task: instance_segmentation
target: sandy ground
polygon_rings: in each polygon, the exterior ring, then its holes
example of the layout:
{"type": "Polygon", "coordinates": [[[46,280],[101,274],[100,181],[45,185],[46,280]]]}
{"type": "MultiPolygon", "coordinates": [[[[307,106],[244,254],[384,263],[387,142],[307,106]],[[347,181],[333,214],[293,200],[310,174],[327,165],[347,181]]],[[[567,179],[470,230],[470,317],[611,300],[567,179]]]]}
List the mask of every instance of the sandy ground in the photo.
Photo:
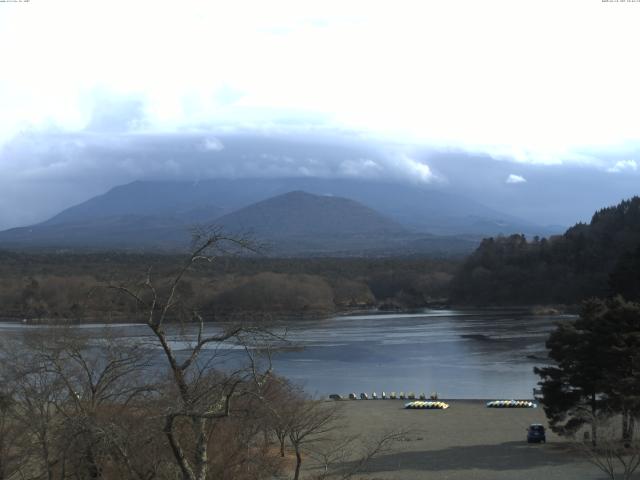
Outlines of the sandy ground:
{"type": "Polygon", "coordinates": [[[377,479],[441,479],[454,480],[461,479],[530,480],[577,479],[586,480],[606,478],[598,469],[569,448],[568,443],[547,430],[547,444],[527,444],[526,439],[526,427],[532,423],[547,424],[543,409],[490,409],[485,407],[485,401],[466,400],[448,401],[450,408],[446,410],[407,410],[403,408],[405,402],[398,400],[341,401],[347,433],[374,437],[385,431],[404,429],[412,430],[404,440],[396,443],[393,451],[378,457],[369,464],[366,474],[358,478],[377,479]]]}

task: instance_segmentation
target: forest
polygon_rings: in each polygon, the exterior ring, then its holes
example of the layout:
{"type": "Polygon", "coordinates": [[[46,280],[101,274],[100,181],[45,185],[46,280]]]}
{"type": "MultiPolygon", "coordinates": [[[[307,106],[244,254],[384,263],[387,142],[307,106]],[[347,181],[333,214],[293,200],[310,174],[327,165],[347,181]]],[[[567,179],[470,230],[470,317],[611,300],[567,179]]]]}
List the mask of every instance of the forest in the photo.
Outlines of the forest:
{"type": "MultiPolygon", "coordinates": [[[[449,283],[458,265],[455,260],[420,257],[370,258],[279,258],[226,256],[217,258],[215,263],[198,264],[186,276],[180,286],[182,295],[198,305],[208,320],[246,314],[310,315],[317,316],[359,309],[408,309],[441,304],[447,296],[449,283]]],[[[143,280],[147,273],[161,284],[184,259],[181,255],[137,254],[118,252],[88,253],[34,253],[0,251],[0,317],[59,322],[91,321],[97,319],[126,320],[135,314],[135,308],[122,299],[114,299],[96,286],[131,284],[143,280]]]]}
{"type": "Polygon", "coordinates": [[[570,228],[562,235],[529,239],[516,234],[510,236],[485,239],[474,253],[466,259],[452,281],[450,295],[454,303],[486,305],[576,304],[589,297],[605,297],[620,293],[629,300],[636,300],[640,298],[640,233],[640,197],[634,197],[617,205],[599,210],[593,216],[589,224],[580,223],[570,228]]]}

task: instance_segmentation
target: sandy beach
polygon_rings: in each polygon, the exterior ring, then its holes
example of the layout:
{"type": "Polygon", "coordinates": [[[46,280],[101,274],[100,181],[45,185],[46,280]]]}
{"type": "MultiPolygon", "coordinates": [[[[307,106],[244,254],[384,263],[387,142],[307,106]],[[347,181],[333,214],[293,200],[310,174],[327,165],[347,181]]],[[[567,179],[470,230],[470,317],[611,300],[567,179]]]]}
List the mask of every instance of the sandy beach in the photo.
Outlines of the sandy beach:
{"type": "Polygon", "coordinates": [[[378,457],[369,464],[367,472],[359,477],[365,479],[415,479],[454,480],[463,479],[528,480],[579,479],[584,480],[601,479],[605,476],[579,454],[572,452],[568,442],[547,430],[547,444],[527,444],[526,439],[526,427],[532,423],[547,424],[543,409],[487,409],[483,400],[449,400],[450,408],[446,410],[406,410],[402,400],[357,400],[342,402],[346,434],[360,434],[373,437],[385,431],[404,429],[412,431],[402,440],[396,443],[393,451],[378,457]]]}

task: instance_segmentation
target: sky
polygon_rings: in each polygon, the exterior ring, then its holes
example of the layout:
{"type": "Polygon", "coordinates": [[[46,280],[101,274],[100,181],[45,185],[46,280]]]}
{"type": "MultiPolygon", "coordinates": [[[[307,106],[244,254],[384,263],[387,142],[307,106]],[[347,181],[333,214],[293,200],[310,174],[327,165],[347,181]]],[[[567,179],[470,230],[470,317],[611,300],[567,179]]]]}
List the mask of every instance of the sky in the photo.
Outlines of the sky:
{"type": "MultiPolygon", "coordinates": [[[[441,158],[464,164],[470,158],[492,159],[501,188],[535,188],[524,173],[532,168],[567,186],[580,175],[596,176],[613,199],[631,179],[640,181],[640,67],[636,59],[640,36],[640,2],[608,2],[600,0],[366,1],[148,1],[32,0],[0,4],[0,228],[32,223],[120,183],[137,178],[279,174],[389,177],[455,189],[470,181],[462,172],[447,176],[441,158]],[[344,158],[340,163],[323,164],[315,152],[293,158],[267,151],[237,156],[219,169],[214,162],[225,154],[224,137],[249,134],[263,137],[316,138],[332,144],[350,142],[375,150],[375,155],[344,158]],[[194,139],[191,148],[200,155],[155,155],[160,145],[183,144],[185,139],[194,139]]],[[[569,206],[555,205],[567,211],[557,219],[568,222],[579,214],[569,206]]],[[[483,168],[494,171],[491,162],[482,161],[483,168]]],[[[500,206],[504,196],[489,201],[500,206]]]]}

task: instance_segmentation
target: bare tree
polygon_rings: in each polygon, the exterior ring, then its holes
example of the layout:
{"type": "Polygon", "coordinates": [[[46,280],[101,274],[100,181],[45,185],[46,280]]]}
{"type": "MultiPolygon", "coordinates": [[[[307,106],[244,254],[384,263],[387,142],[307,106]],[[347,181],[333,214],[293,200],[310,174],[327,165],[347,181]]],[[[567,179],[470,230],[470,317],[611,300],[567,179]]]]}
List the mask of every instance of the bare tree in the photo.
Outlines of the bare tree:
{"type": "MultiPolygon", "coordinates": [[[[6,395],[0,395],[0,480],[18,472],[21,465],[28,464],[28,478],[49,480],[115,478],[142,480],[180,477],[185,480],[265,478],[278,472],[283,464],[273,452],[269,437],[263,434],[263,403],[265,387],[272,376],[269,355],[264,365],[259,360],[278,337],[249,325],[236,324],[225,327],[205,328],[203,316],[184,299],[189,291],[181,287],[186,274],[200,262],[211,262],[231,249],[251,247],[246,240],[227,237],[216,231],[196,237],[193,252],[168,283],[153,280],[150,270],[142,283],[135,285],[107,285],[105,290],[132,301],[152,334],[152,344],[136,345],[106,332],[91,336],[76,328],[27,329],[22,337],[6,343],[0,351],[0,373],[6,395]],[[246,361],[240,362],[223,346],[230,342],[246,351],[246,361]],[[149,369],[149,354],[153,355],[154,367],[149,369]],[[233,368],[223,365],[231,356],[233,368]]],[[[115,301],[107,296],[102,300],[115,301]]]]}
{"type": "Polygon", "coordinates": [[[11,391],[0,392],[0,480],[6,480],[14,477],[22,470],[26,463],[25,458],[20,447],[24,444],[25,438],[24,428],[15,420],[16,401],[11,391]]]}
{"type": "Polygon", "coordinates": [[[284,378],[272,375],[264,385],[260,392],[259,402],[261,427],[267,437],[272,435],[276,437],[280,457],[284,459],[286,446],[292,426],[292,422],[295,417],[296,411],[299,408],[300,402],[304,397],[301,390],[284,378]]]}
{"type": "Polygon", "coordinates": [[[136,473],[131,467],[131,455],[126,449],[118,419],[139,397],[146,398],[156,387],[143,379],[148,377],[148,368],[147,352],[138,345],[120,345],[108,330],[101,335],[97,348],[92,348],[86,337],[75,332],[60,339],[47,350],[41,353],[51,372],[60,379],[67,391],[67,401],[59,411],[64,416],[67,443],[75,446],[75,451],[82,452],[76,459],[77,467],[87,472],[88,478],[102,478],[105,465],[116,459],[127,466],[130,474],[136,473]]]}
{"type": "Polygon", "coordinates": [[[285,389],[280,395],[285,404],[280,408],[272,408],[272,415],[276,416],[273,428],[277,435],[281,449],[280,435],[286,432],[296,457],[294,480],[299,480],[302,472],[302,466],[305,456],[313,460],[308,470],[312,472],[312,478],[319,480],[337,479],[346,480],[363,471],[373,458],[388,451],[393,443],[406,435],[408,431],[383,432],[380,436],[366,440],[357,435],[346,435],[342,427],[341,404],[311,399],[300,390],[285,382],[285,389]]]}
{"type": "Polygon", "coordinates": [[[290,417],[289,432],[289,439],[296,455],[296,463],[294,475],[294,480],[299,480],[303,457],[303,452],[310,448],[310,446],[319,441],[337,428],[336,420],[338,419],[338,404],[333,402],[329,403],[323,401],[299,398],[291,401],[296,403],[287,413],[290,417]]]}
{"type": "Polygon", "coordinates": [[[272,479],[282,472],[285,462],[282,458],[273,453],[273,443],[269,438],[264,436],[264,410],[260,408],[261,402],[256,396],[245,396],[235,399],[232,417],[212,423],[214,431],[210,436],[211,445],[209,463],[209,477],[221,480],[245,480],[272,479]]]}
{"type": "MultiPolygon", "coordinates": [[[[101,478],[105,468],[120,463],[125,466],[130,467],[122,428],[127,426],[122,420],[125,413],[131,417],[135,400],[153,391],[153,386],[139,378],[146,367],[145,353],[137,347],[118,344],[117,340],[106,333],[100,336],[98,349],[90,343],[88,337],[76,329],[52,328],[44,330],[26,330],[19,342],[5,347],[0,370],[7,379],[6,384],[11,386],[16,406],[13,410],[13,420],[21,426],[28,440],[23,446],[21,455],[29,460],[31,474],[37,478],[62,479],[71,474],[79,478],[101,478]]],[[[129,467],[126,478],[147,478],[137,474],[129,467]]]]}
{"type": "Polygon", "coordinates": [[[61,418],[58,414],[58,406],[64,401],[65,393],[63,384],[47,370],[46,366],[24,342],[24,338],[20,341],[4,339],[0,356],[0,368],[3,384],[11,390],[15,408],[11,411],[12,421],[21,428],[25,436],[24,441],[20,446],[20,453],[36,478],[44,478],[51,480],[55,479],[55,469],[59,462],[62,449],[57,437],[61,423],[61,418]]]}
{"type": "Polygon", "coordinates": [[[369,463],[376,457],[391,451],[393,443],[402,439],[410,432],[406,430],[385,432],[378,436],[367,441],[363,441],[360,435],[331,437],[324,439],[309,449],[308,453],[315,462],[314,469],[321,471],[313,477],[317,480],[327,480],[332,479],[347,480],[364,471],[369,463]]]}
{"type": "Polygon", "coordinates": [[[197,311],[180,300],[179,287],[185,276],[198,262],[213,262],[218,256],[226,254],[231,250],[255,248],[247,239],[228,236],[217,229],[203,233],[197,231],[190,256],[164,289],[156,288],[150,270],[139,290],[125,286],[108,286],[132,299],[145,315],[145,322],[161,347],[171,375],[170,387],[175,393],[174,400],[167,405],[164,417],[163,432],[169,444],[173,457],[184,480],[206,480],[211,446],[210,437],[215,430],[211,428],[212,422],[231,416],[232,399],[246,392],[246,386],[252,380],[259,385],[268,375],[269,371],[260,373],[255,368],[247,369],[241,368],[227,374],[215,369],[216,355],[202,355],[210,347],[234,340],[246,342],[253,329],[242,325],[234,325],[212,334],[205,333],[203,316],[197,311]],[[172,345],[166,324],[173,319],[179,319],[183,323],[195,324],[195,339],[179,355],[172,345]]]}
{"type": "Polygon", "coordinates": [[[574,441],[573,446],[586,457],[588,461],[594,465],[610,479],[615,480],[619,478],[626,480],[631,479],[634,473],[640,466],[640,441],[623,437],[626,426],[623,421],[621,426],[617,425],[620,416],[606,416],[600,415],[591,422],[596,426],[599,434],[596,446],[586,437],[581,441],[574,441]]]}

